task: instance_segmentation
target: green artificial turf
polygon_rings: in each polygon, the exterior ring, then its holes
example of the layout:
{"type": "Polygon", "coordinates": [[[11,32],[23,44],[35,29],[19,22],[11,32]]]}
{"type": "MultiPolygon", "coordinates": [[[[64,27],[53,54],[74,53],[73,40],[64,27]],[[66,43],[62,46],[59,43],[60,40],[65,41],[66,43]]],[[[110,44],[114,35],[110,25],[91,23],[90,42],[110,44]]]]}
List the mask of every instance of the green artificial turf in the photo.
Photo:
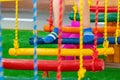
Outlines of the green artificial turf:
{"type": "MultiPolygon", "coordinates": [[[[120,69],[107,68],[106,67],[104,71],[96,72],[88,72],[85,74],[85,78],[82,80],[119,80],[120,78],[120,69]]],[[[3,50],[3,57],[6,58],[18,58],[29,59],[33,59],[33,56],[10,56],[8,53],[9,48],[12,48],[13,46],[14,32],[14,30],[3,30],[2,33],[3,42],[2,40],[3,50]]],[[[19,43],[21,48],[33,47],[33,46],[29,44],[29,38],[32,37],[32,31],[20,30],[19,31],[19,43]]],[[[20,77],[18,78],[24,77],[28,78],[33,77],[33,71],[26,71],[12,70],[4,69],[4,74],[5,76],[14,77],[20,77]]],[[[65,78],[76,78],[76,80],[77,80],[77,72],[62,72],[62,77],[65,78]]],[[[51,56],[40,56],[37,58],[47,60],[52,60],[50,59],[54,60],[58,58],[54,56],[49,57],[51,56]]],[[[45,45],[47,44],[43,45],[44,44],[38,46],[39,48],[50,47],[54,48],[58,46],[55,44],[45,45]]],[[[56,76],[56,72],[49,72],[50,77],[53,78],[57,77],[56,76]]],[[[38,33],[40,37],[41,36],[42,37],[48,34],[47,32],[42,32],[42,31],[38,33]]],[[[42,75],[42,71],[37,72],[39,73],[39,77],[43,76],[42,75]]],[[[70,79],[73,80],[75,79],[70,79]]],[[[8,80],[10,80],[9,78],[8,80]]],[[[54,79],[50,79],[52,80],[54,79]]]]}

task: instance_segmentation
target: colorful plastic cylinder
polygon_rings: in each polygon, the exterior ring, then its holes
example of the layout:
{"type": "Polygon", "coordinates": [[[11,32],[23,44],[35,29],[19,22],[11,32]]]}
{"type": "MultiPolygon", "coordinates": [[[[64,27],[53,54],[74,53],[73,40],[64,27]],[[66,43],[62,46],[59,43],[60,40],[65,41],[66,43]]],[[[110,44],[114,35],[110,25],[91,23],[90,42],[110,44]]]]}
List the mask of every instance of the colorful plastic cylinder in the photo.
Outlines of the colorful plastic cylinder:
{"type": "MultiPolygon", "coordinates": [[[[77,44],[75,45],[79,44],[79,38],[62,38],[62,44],[77,44]]],[[[107,39],[109,42],[109,44],[115,44],[115,37],[108,37],[107,39]]],[[[38,38],[37,40],[37,44],[46,44],[48,43],[44,43],[43,39],[42,38],[38,38]]],[[[104,40],[104,38],[100,38],[102,37],[98,38],[97,43],[98,44],[103,44],[104,40]]],[[[94,41],[89,42],[85,42],[83,39],[83,44],[94,44],[94,41]]],[[[30,39],[29,41],[32,46],[33,44],[33,39],[30,39]]],[[[58,43],[56,39],[54,42],[48,44],[57,44],[58,43]]],[[[120,37],[118,37],[117,40],[118,44],[120,44],[120,37]]]]}
{"type": "MultiPolygon", "coordinates": [[[[117,13],[108,13],[107,22],[117,22],[117,13]]],[[[104,13],[100,13],[99,15],[98,13],[98,22],[104,22],[104,16],[105,14],[104,13]]],[[[90,20],[91,22],[95,22],[95,15],[96,14],[92,13],[90,15],[90,20]]],[[[69,15],[69,19],[72,20],[74,20],[74,12],[71,12],[69,15]]],[[[76,20],[79,21],[80,19],[79,13],[77,13],[76,16],[76,20]]]]}
{"type": "MultiPolygon", "coordinates": [[[[63,26],[62,28],[62,32],[69,33],[79,33],[80,32],[78,27],[73,27],[63,26]]],[[[107,33],[115,33],[116,31],[116,26],[108,26],[107,29],[107,33]]],[[[44,31],[45,31],[49,32],[53,30],[54,27],[52,25],[51,29],[49,25],[45,25],[44,27],[44,31]]],[[[103,35],[104,31],[104,27],[102,26],[99,27],[98,25],[98,33],[102,33],[103,35]]],[[[94,33],[95,31],[95,29],[93,25],[92,30],[94,33]]]]}
{"type": "MultiPolygon", "coordinates": [[[[19,59],[3,59],[3,67],[7,69],[20,70],[32,70],[34,69],[33,64],[33,60],[19,59]]],[[[92,59],[90,60],[83,60],[83,65],[86,69],[87,71],[99,71],[104,70],[104,61],[100,59],[96,59],[93,64],[93,60],[92,59]],[[94,70],[93,69],[94,67],[94,70]]],[[[58,61],[50,60],[38,60],[38,70],[43,71],[57,71],[58,61]]],[[[61,71],[78,71],[79,69],[79,61],[77,60],[64,60],[62,61],[61,62],[61,71]]]]}
{"type": "MultiPolygon", "coordinates": [[[[33,55],[34,53],[34,48],[20,48],[18,49],[12,48],[9,49],[9,54],[12,55],[17,56],[15,55],[21,56],[19,55],[24,56],[33,55]]],[[[38,48],[37,51],[38,56],[39,55],[48,56],[57,56],[58,54],[58,48],[38,48]]],[[[80,54],[80,49],[61,49],[61,56],[79,56],[80,54]]],[[[112,47],[108,47],[110,48],[105,49],[107,48],[97,48],[98,54],[101,55],[110,55],[114,54],[114,48],[112,47]]],[[[82,52],[84,56],[92,56],[93,54],[93,50],[91,49],[82,49],[82,52]]]]}
{"type": "MultiPolygon", "coordinates": [[[[117,7],[108,7],[107,13],[108,12],[117,12],[118,11],[117,7]]],[[[100,6],[99,8],[98,6],[98,11],[101,12],[105,12],[105,7],[104,6],[100,6]]],[[[96,10],[96,6],[91,6],[90,9],[91,12],[95,12],[96,10]]]]}

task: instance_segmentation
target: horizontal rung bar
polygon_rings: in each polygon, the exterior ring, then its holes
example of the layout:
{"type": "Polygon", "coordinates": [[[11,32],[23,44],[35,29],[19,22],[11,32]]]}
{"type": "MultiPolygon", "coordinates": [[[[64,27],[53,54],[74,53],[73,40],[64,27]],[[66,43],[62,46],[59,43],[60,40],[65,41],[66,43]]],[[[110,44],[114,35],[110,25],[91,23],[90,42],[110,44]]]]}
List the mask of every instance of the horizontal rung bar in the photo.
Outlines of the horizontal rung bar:
{"type": "MultiPolygon", "coordinates": [[[[13,48],[10,48],[9,51],[10,56],[11,55],[15,55],[13,56],[17,55],[19,56],[22,55],[20,56],[24,55],[22,56],[34,55],[34,48],[21,48],[17,49],[13,48]]],[[[58,54],[58,48],[38,48],[37,51],[37,55],[52,56],[57,56],[58,54]]],[[[80,54],[80,49],[61,49],[61,56],[79,56],[80,54]]],[[[105,49],[107,48],[98,48],[97,50],[99,55],[109,55],[114,54],[114,50],[111,46],[110,48],[105,49]]],[[[82,49],[82,52],[84,56],[92,56],[93,54],[93,50],[91,49],[82,49]]]]}
{"type": "MultiPolygon", "coordinates": [[[[79,33],[80,31],[79,32],[80,28],[78,27],[74,27],[70,26],[72,27],[64,26],[62,28],[62,32],[69,33],[79,33]]],[[[112,27],[108,26],[107,29],[107,33],[115,33],[116,31],[116,26],[110,26],[112,27]]],[[[51,32],[52,31],[54,27],[52,26],[50,27],[49,25],[45,25],[44,27],[44,31],[49,32],[51,32]]],[[[99,31],[97,32],[103,34],[104,32],[104,27],[98,27],[97,31],[99,31]]],[[[93,33],[97,30],[95,28],[92,29],[93,33]]]]}
{"type": "MultiPolygon", "coordinates": [[[[62,44],[79,44],[79,38],[63,38],[62,40],[62,44]]],[[[109,42],[109,44],[115,44],[115,37],[108,37],[107,39],[109,42]]],[[[42,38],[38,38],[37,40],[37,44],[48,44],[48,43],[45,43],[42,38]]],[[[97,40],[97,44],[103,44],[104,40],[104,38],[98,38],[97,40]]],[[[94,41],[87,42],[84,40],[83,39],[83,44],[94,44],[94,41]]],[[[35,44],[33,42],[33,38],[29,38],[31,39],[29,41],[31,45],[35,44]]],[[[49,44],[57,44],[58,42],[58,40],[53,41],[55,42],[49,43],[49,44]]],[[[120,44],[120,37],[117,38],[117,43],[120,44]]]]}
{"type": "MultiPolygon", "coordinates": [[[[7,69],[20,70],[33,70],[34,68],[34,62],[33,60],[21,59],[3,59],[3,67],[7,69]]],[[[88,60],[83,60],[83,65],[86,69],[88,71],[93,71],[93,66],[95,71],[99,71],[104,70],[104,61],[101,59],[96,59],[94,62],[94,66],[93,64],[93,60],[92,59],[88,60]]],[[[38,60],[38,70],[45,71],[57,71],[58,61],[56,60],[38,60]]],[[[61,71],[78,71],[80,65],[78,60],[65,60],[61,61],[61,71]]]]}

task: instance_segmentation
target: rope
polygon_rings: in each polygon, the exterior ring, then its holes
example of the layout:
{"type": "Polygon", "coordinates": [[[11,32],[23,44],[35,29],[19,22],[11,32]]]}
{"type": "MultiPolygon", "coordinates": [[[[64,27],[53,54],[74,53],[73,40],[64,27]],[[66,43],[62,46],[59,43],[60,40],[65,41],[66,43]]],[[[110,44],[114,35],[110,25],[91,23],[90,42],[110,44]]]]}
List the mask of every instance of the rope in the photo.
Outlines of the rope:
{"type": "Polygon", "coordinates": [[[89,6],[91,6],[91,2],[93,1],[89,0],[88,1],[89,6]]]}
{"type": "Polygon", "coordinates": [[[4,80],[3,73],[3,69],[2,56],[2,34],[1,36],[2,32],[2,26],[1,22],[2,18],[2,14],[1,9],[2,11],[1,6],[1,2],[0,5],[0,80],[4,80]]]}
{"type": "Polygon", "coordinates": [[[53,11],[53,0],[50,0],[50,4],[49,8],[50,6],[50,10],[49,14],[50,16],[48,20],[49,24],[50,28],[49,26],[49,30],[51,30],[51,28],[53,25],[53,21],[52,17],[53,11]]]}
{"type": "MultiPolygon", "coordinates": [[[[104,48],[106,48],[107,49],[109,45],[109,41],[107,39],[107,16],[108,4],[108,0],[105,0],[105,16],[104,17],[105,21],[104,34],[104,43],[103,44],[104,48]]],[[[108,55],[106,53],[105,51],[105,55],[108,55]]]]}
{"type": "Polygon", "coordinates": [[[83,67],[83,51],[82,53],[83,45],[83,0],[80,0],[80,6],[81,4],[80,9],[80,42],[79,40],[80,44],[79,47],[80,45],[80,53],[79,57],[80,61],[79,60],[80,67],[78,73],[78,80],[82,80],[80,79],[83,78],[86,71],[83,67]]]}
{"type": "Polygon", "coordinates": [[[62,41],[61,43],[62,39],[62,25],[63,17],[62,19],[63,13],[63,0],[59,0],[59,21],[58,30],[59,28],[58,33],[59,33],[58,36],[58,61],[57,74],[57,80],[61,80],[61,60],[62,62],[61,55],[61,51],[62,43],[61,45],[62,41]]]}
{"type": "Polygon", "coordinates": [[[99,15],[98,10],[98,6],[99,0],[96,0],[96,9],[95,16],[96,14],[95,19],[95,31],[94,35],[95,35],[94,41],[93,52],[93,63],[92,61],[93,65],[92,67],[93,71],[95,71],[94,64],[95,61],[98,57],[97,44],[98,35],[97,37],[98,31],[98,13],[99,15]]]}
{"type": "Polygon", "coordinates": [[[108,0],[105,0],[105,16],[104,17],[105,21],[104,34],[104,39],[107,40],[107,10],[108,4],[108,0]]]}
{"type": "Polygon", "coordinates": [[[74,14],[74,21],[76,21],[76,15],[78,11],[78,8],[76,3],[75,3],[72,8],[73,8],[74,14]]]}
{"type": "MultiPolygon", "coordinates": [[[[72,8],[73,8],[74,14],[74,21],[76,21],[76,15],[78,11],[78,7],[76,2],[75,2],[72,8]]],[[[88,0],[89,7],[91,4],[91,0],[88,0]]]]}
{"type": "Polygon", "coordinates": [[[15,36],[14,43],[14,47],[16,50],[16,56],[17,54],[17,49],[19,48],[18,37],[18,0],[16,0],[16,10],[15,15],[16,19],[15,26],[15,36]]]}
{"type": "Polygon", "coordinates": [[[34,80],[38,80],[38,69],[37,60],[38,62],[37,57],[37,0],[33,0],[33,15],[34,13],[33,18],[34,28],[33,26],[34,32],[34,80]]]}
{"type": "Polygon", "coordinates": [[[118,44],[118,40],[117,39],[119,36],[120,32],[119,28],[119,24],[120,18],[119,20],[120,16],[120,11],[119,13],[120,9],[120,0],[118,0],[118,6],[117,19],[117,23],[116,34],[115,39],[115,43],[118,44]]]}

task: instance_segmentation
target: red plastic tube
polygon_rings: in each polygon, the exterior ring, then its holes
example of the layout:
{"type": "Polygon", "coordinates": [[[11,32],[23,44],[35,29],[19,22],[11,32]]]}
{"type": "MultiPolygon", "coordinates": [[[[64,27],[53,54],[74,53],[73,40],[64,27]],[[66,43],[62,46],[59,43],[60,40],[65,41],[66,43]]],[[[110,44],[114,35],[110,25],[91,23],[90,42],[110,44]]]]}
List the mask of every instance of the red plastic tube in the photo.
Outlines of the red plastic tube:
{"type": "MultiPolygon", "coordinates": [[[[33,68],[33,60],[16,59],[3,59],[3,67],[7,69],[20,70],[33,70],[34,66],[33,68]]],[[[45,71],[57,71],[58,62],[54,60],[38,60],[38,70],[45,71]]],[[[93,66],[95,70],[95,71],[99,71],[104,70],[104,61],[100,59],[99,59],[95,60],[94,64],[93,65],[92,60],[85,60],[83,61],[83,65],[86,69],[88,71],[93,71],[92,68],[93,66]]],[[[77,60],[63,60],[61,63],[62,67],[61,65],[61,71],[78,71],[79,67],[79,61],[77,60]]]]}
{"type": "MultiPolygon", "coordinates": [[[[108,7],[108,12],[117,12],[118,8],[117,10],[117,7],[108,7]]],[[[91,6],[90,9],[91,12],[95,12],[96,10],[96,6],[91,6]]],[[[99,12],[105,12],[105,8],[103,7],[98,7],[99,12]]]]}

